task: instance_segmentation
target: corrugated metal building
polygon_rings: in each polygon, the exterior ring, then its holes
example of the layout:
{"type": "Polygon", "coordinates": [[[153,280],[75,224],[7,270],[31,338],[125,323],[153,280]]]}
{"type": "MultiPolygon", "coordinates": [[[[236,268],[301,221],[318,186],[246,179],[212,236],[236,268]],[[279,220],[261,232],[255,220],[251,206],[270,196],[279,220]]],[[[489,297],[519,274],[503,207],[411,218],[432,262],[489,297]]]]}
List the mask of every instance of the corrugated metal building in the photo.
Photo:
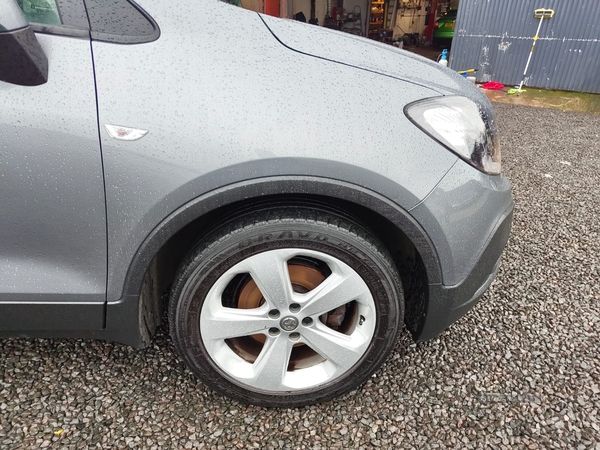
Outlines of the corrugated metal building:
{"type": "Polygon", "coordinates": [[[534,16],[534,10],[540,8],[551,8],[556,12],[551,19],[544,19],[525,81],[526,86],[553,89],[600,93],[600,0],[460,0],[451,53],[450,66],[456,70],[477,68],[477,82],[495,80],[511,86],[520,82],[539,22],[534,16]]]}

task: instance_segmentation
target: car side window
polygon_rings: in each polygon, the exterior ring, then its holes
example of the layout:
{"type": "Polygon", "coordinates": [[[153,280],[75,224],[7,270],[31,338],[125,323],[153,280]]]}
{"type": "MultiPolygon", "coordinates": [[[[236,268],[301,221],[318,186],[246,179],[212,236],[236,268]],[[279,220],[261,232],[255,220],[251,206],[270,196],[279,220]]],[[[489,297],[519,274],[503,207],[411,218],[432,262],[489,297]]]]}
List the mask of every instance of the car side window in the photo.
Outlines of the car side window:
{"type": "Polygon", "coordinates": [[[149,42],[156,40],[160,34],[158,26],[154,20],[140,7],[135,2],[126,0],[85,0],[87,10],[89,18],[92,41],[93,40],[126,44],[131,44],[149,42]]]}
{"type": "Polygon", "coordinates": [[[31,23],[37,23],[51,25],[61,25],[62,23],[59,13],[58,7],[55,0],[17,0],[18,4],[24,13],[27,20],[31,23]]]}
{"type": "Polygon", "coordinates": [[[44,33],[80,37],[89,37],[89,25],[82,0],[17,0],[17,2],[34,31],[44,33]]]}

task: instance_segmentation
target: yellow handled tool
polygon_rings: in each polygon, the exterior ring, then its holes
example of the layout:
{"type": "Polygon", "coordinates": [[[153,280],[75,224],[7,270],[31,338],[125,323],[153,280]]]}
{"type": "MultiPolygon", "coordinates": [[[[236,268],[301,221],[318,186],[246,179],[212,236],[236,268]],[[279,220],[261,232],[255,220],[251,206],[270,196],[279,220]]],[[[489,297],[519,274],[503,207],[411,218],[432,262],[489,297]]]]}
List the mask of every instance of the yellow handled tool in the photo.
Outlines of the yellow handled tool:
{"type": "Polygon", "coordinates": [[[551,9],[543,8],[539,8],[534,11],[534,17],[540,20],[535,36],[533,38],[533,43],[531,49],[524,71],[523,76],[518,88],[517,92],[518,96],[521,92],[527,71],[536,43],[539,38],[539,34],[544,18],[548,19],[553,17],[555,11],[551,9]]]}

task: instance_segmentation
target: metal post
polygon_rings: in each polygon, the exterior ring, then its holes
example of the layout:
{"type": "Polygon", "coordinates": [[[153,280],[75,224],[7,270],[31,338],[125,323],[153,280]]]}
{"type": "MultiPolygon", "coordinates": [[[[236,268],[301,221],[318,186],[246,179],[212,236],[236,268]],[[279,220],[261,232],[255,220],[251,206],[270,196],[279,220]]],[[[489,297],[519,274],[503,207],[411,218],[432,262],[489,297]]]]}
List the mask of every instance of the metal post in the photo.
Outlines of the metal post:
{"type": "Polygon", "coordinates": [[[438,5],[438,0],[430,0],[429,7],[428,19],[428,23],[427,27],[425,31],[426,41],[431,42],[433,38],[433,33],[435,21],[436,12],[438,5]]]}
{"type": "Polygon", "coordinates": [[[292,0],[280,0],[280,17],[283,18],[291,18],[292,8],[292,0]]]}

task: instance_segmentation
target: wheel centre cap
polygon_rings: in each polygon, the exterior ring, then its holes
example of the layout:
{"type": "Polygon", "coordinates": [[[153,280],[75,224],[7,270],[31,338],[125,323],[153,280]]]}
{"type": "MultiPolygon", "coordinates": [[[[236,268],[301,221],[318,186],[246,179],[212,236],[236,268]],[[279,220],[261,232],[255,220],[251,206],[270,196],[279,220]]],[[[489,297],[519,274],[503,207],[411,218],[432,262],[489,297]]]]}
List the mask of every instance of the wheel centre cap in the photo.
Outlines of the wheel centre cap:
{"type": "Polygon", "coordinates": [[[295,319],[297,318],[290,316],[288,316],[281,319],[280,324],[281,328],[285,331],[292,331],[297,328],[299,324],[298,319],[295,319]]]}

